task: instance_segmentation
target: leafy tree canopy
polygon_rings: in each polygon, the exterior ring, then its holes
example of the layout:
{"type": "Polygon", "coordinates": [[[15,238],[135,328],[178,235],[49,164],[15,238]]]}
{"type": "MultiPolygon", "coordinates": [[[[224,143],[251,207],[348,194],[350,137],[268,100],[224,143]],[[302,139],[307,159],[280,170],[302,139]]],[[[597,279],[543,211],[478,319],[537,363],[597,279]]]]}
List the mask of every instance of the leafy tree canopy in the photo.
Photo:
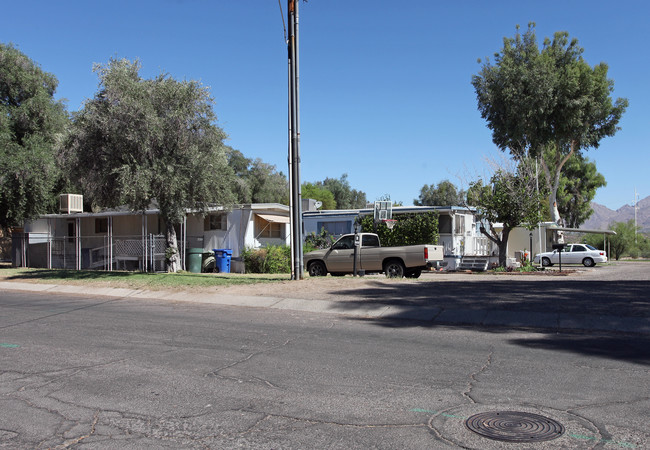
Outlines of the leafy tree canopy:
{"type": "Polygon", "coordinates": [[[532,230],[541,219],[539,210],[540,196],[536,189],[536,181],[529,161],[522,161],[515,172],[510,172],[504,169],[497,170],[488,183],[481,180],[471,183],[468,193],[468,203],[476,205],[478,218],[482,220],[480,231],[499,247],[499,265],[505,268],[507,255],[507,244],[510,231],[517,226],[524,226],[532,230]],[[497,223],[502,225],[501,231],[495,228],[497,223]]]}
{"type": "Polygon", "coordinates": [[[444,180],[435,185],[424,185],[421,190],[419,198],[414,200],[414,206],[458,206],[464,204],[465,191],[461,190],[458,190],[455,185],[448,180],[444,180]]]}
{"type": "Polygon", "coordinates": [[[336,205],[336,209],[360,209],[366,207],[366,195],[364,192],[352,189],[348,180],[348,174],[343,174],[339,179],[331,178],[327,178],[321,182],[316,183],[328,189],[333,194],[336,205]]]}
{"type": "Polygon", "coordinates": [[[336,209],[336,204],[333,193],[324,187],[313,183],[304,182],[301,187],[302,198],[306,199],[310,198],[316,200],[321,201],[322,203],[321,209],[326,210],[331,210],[336,209]]]}
{"type": "Polygon", "coordinates": [[[34,218],[41,214],[55,211],[60,177],[60,172],[56,162],[56,149],[67,124],[68,118],[63,102],[53,99],[58,83],[55,76],[42,70],[37,64],[13,46],[0,43],[0,227],[5,228],[21,224],[26,220],[34,218]]]}
{"type": "Polygon", "coordinates": [[[361,223],[361,231],[377,233],[379,237],[382,246],[396,246],[426,244],[437,244],[439,239],[439,214],[435,211],[424,213],[409,213],[392,215],[396,222],[392,230],[383,223],[376,224],[372,215],[367,215],[362,218],[361,223]]]}
{"type": "Polygon", "coordinates": [[[597,171],[596,165],[587,158],[579,154],[574,154],[567,162],[564,167],[560,181],[557,198],[558,208],[561,215],[564,219],[567,226],[577,228],[587,220],[592,215],[593,211],[591,203],[595,196],[597,189],[606,185],[605,177],[597,171]]]}
{"type": "Polygon", "coordinates": [[[472,77],[472,83],[476,91],[479,111],[492,131],[493,142],[501,149],[509,152],[516,158],[539,157],[550,191],[549,200],[552,221],[560,222],[556,199],[562,167],[573,153],[598,147],[601,140],[616,133],[620,119],[628,104],[628,100],[620,98],[613,102],[610,95],[613,91],[614,82],[607,77],[608,67],[604,62],[592,67],[582,57],[583,50],[576,39],[569,40],[568,32],[556,32],[552,40],[546,38],[540,51],[535,33],[535,24],[531,23],[523,35],[517,32],[514,38],[504,38],[503,48],[494,57],[494,64],[489,61],[483,64],[480,72],[472,77]]]}
{"type": "Polygon", "coordinates": [[[150,80],[139,76],[140,62],[112,59],[107,64],[94,67],[100,81],[99,91],[75,116],[67,147],[69,151],[67,155],[73,174],[83,187],[84,192],[96,205],[113,207],[125,204],[136,210],[144,210],[156,199],[167,227],[168,269],[175,272],[178,268],[177,246],[174,225],[181,222],[187,208],[205,211],[210,204],[229,204],[235,201],[230,189],[233,179],[233,172],[228,165],[223,141],[226,135],[215,123],[216,117],[213,111],[213,101],[207,88],[195,81],[178,81],[164,73],[150,80]]]}
{"type": "Polygon", "coordinates": [[[278,172],[275,166],[270,164],[264,163],[259,157],[254,160],[245,157],[240,151],[228,148],[228,164],[234,172],[237,177],[236,183],[233,188],[237,197],[238,203],[274,203],[289,204],[288,180],[282,172],[278,172]]]}
{"type": "Polygon", "coordinates": [[[614,257],[617,261],[635,246],[635,231],[638,231],[639,227],[635,227],[633,218],[628,221],[626,222],[615,222],[610,225],[610,230],[616,231],[616,235],[609,236],[610,246],[612,254],[608,257],[614,257]]]}

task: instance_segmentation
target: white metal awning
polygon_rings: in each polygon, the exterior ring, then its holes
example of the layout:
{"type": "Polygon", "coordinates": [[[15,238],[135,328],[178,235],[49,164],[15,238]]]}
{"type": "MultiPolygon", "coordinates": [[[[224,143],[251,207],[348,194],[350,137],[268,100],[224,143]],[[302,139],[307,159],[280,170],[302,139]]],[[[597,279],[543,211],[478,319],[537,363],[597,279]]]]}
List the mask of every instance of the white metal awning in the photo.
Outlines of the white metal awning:
{"type": "Polygon", "coordinates": [[[276,215],[270,214],[260,214],[256,213],[256,217],[257,216],[266,221],[272,223],[283,223],[287,224],[291,222],[289,216],[276,215]]]}
{"type": "Polygon", "coordinates": [[[584,229],[564,227],[548,227],[547,230],[550,231],[563,231],[567,232],[586,233],[597,234],[616,235],[616,232],[612,230],[604,230],[584,229]]]}

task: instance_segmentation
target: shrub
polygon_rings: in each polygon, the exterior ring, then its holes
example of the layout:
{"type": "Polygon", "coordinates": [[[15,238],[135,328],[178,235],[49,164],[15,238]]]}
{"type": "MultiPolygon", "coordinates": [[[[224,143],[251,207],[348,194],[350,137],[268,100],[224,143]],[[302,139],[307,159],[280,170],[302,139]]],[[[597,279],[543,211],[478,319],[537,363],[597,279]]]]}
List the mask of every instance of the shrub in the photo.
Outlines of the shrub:
{"type": "Polygon", "coordinates": [[[318,234],[312,232],[305,237],[305,241],[304,246],[305,252],[314,250],[319,249],[324,249],[330,247],[334,241],[333,237],[323,227],[318,234]]]}
{"type": "Polygon", "coordinates": [[[373,216],[369,215],[363,217],[361,221],[361,230],[364,232],[373,232],[377,233],[380,239],[381,245],[385,247],[424,244],[437,244],[439,239],[438,222],[439,216],[437,212],[428,212],[426,213],[407,213],[394,215],[393,218],[397,221],[392,230],[389,230],[387,226],[383,223],[375,224],[373,216]]]}
{"type": "Polygon", "coordinates": [[[242,259],[245,265],[245,269],[246,273],[265,273],[272,274],[291,273],[290,260],[291,262],[291,252],[289,246],[276,246],[270,245],[266,247],[258,249],[246,248],[242,253],[242,259]]]}

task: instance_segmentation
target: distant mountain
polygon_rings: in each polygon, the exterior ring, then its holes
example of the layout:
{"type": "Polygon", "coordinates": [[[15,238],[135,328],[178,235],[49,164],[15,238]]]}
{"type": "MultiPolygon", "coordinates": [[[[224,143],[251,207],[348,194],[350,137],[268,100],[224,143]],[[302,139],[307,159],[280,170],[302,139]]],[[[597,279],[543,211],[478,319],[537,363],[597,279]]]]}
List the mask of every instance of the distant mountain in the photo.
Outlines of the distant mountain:
{"type": "MultiPolygon", "coordinates": [[[[615,211],[597,203],[592,202],[591,205],[594,211],[593,215],[579,228],[586,229],[606,230],[612,222],[626,222],[631,219],[634,219],[634,205],[625,205],[615,211]]],[[[637,225],[641,227],[641,231],[646,232],[650,232],[650,195],[644,199],[639,201],[637,205],[637,225]]]]}

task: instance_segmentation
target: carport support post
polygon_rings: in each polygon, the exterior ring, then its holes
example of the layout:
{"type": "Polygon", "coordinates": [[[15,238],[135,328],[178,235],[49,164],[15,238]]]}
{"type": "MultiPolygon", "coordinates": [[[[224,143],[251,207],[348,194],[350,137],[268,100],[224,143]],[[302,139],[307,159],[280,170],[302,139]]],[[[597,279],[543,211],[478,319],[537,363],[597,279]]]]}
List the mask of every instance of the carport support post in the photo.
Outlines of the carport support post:
{"type": "Polygon", "coordinates": [[[47,246],[47,267],[48,269],[52,269],[52,225],[51,220],[49,217],[47,220],[48,227],[47,246]]]}

